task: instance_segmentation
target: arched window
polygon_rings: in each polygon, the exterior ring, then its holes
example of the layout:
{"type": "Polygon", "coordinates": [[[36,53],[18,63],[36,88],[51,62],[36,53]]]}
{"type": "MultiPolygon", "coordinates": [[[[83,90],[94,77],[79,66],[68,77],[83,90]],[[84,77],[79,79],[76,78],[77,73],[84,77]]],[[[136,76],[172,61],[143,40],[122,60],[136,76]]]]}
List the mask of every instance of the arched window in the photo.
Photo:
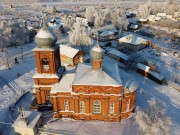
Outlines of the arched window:
{"type": "Polygon", "coordinates": [[[113,114],[114,112],[114,102],[110,102],[110,114],[113,114]]]}
{"type": "Polygon", "coordinates": [[[101,102],[99,100],[95,100],[94,103],[94,113],[101,113],[101,102]]]}
{"type": "Polygon", "coordinates": [[[85,111],[84,101],[81,101],[80,104],[80,113],[84,113],[85,111]]]}
{"type": "Polygon", "coordinates": [[[69,107],[68,100],[64,100],[64,109],[65,111],[69,111],[69,107]]]}
{"type": "Polygon", "coordinates": [[[42,61],[43,70],[45,71],[49,71],[49,62],[47,58],[43,58],[42,61]]]}
{"type": "Polygon", "coordinates": [[[126,112],[129,111],[130,105],[130,100],[129,98],[126,102],[126,112]]]}

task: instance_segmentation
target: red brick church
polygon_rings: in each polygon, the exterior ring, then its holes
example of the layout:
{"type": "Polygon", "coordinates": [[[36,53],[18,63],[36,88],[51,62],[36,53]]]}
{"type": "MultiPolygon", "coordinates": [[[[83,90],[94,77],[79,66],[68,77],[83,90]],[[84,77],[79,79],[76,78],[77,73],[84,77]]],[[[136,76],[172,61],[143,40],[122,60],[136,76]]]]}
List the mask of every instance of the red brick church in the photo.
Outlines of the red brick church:
{"type": "Polygon", "coordinates": [[[72,118],[76,120],[98,120],[118,122],[122,120],[121,119],[129,117],[134,110],[135,106],[137,84],[133,81],[129,81],[126,86],[123,86],[121,80],[121,74],[118,69],[118,65],[115,63],[107,63],[103,62],[104,50],[97,44],[91,51],[92,64],[87,64],[83,63],[77,65],[76,73],[72,73],[64,72],[64,67],[61,66],[59,50],[59,46],[60,45],[56,44],[57,38],[47,26],[45,22],[44,22],[42,27],[37,34],[35,38],[35,42],[38,46],[33,50],[36,60],[37,72],[34,76],[34,88],[37,99],[38,106],[45,106],[51,104],[53,107],[54,113],[54,117],[57,118],[61,117],[72,118]]]}

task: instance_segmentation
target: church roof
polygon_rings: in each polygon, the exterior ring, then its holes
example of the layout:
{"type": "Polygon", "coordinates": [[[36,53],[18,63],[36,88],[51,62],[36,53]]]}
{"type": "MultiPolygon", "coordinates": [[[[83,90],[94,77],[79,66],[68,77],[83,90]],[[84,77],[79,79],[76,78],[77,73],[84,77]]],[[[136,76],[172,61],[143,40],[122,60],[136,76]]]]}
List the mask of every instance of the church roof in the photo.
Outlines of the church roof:
{"type": "Polygon", "coordinates": [[[64,92],[72,92],[72,86],[71,88],[72,84],[75,74],[73,72],[72,74],[68,73],[69,74],[65,74],[62,78],[60,82],[53,85],[51,91],[51,93],[64,92]]]}
{"type": "Polygon", "coordinates": [[[104,61],[103,66],[103,70],[93,70],[91,65],[85,64],[79,64],[77,68],[76,73],[74,80],[72,84],[75,85],[88,85],[105,86],[121,86],[122,84],[121,79],[119,75],[118,65],[115,63],[107,63],[107,65],[104,61]]]}

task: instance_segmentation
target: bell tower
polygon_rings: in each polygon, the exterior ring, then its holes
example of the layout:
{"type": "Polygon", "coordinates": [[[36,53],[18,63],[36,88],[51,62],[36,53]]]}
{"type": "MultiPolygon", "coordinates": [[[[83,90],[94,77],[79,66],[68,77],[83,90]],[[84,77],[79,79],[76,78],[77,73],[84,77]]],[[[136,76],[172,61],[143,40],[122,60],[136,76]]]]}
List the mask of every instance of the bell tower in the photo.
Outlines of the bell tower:
{"type": "Polygon", "coordinates": [[[33,76],[34,82],[34,93],[36,94],[37,100],[37,104],[42,106],[43,105],[45,106],[50,104],[51,103],[50,96],[50,91],[52,87],[52,84],[57,83],[59,82],[62,75],[64,71],[64,67],[61,66],[60,60],[59,47],[56,43],[57,39],[56,35],[50,30],[46,24],[45,20],[43,18],[43,23],[42,27],[39,31],[35,37],[35,42],[37,46],[34,50],[33,48],[34,56],[36,60],[37,73],[33,76]]]}

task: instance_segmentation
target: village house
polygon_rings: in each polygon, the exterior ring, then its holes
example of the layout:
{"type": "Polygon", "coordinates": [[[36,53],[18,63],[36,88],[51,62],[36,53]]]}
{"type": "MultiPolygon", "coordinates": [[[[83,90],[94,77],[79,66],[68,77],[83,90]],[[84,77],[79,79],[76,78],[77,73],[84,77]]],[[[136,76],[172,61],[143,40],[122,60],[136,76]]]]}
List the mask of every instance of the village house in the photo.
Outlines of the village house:
{"type": "Polygon", "coordinates": [[[74,66],[81,62],[82,62],[82,54],[79,50],[66,45],[60,45],[60,56],[61,64],[65,66],[74,66]]]}
{"type": "Polygon", "coordinates": [[[164,77],[156,72],[150,70],[150,67],[142,64],[140,63],[138,63],[137,66],[137,72],[141,74],[146,77],[147,77],[152,80],[160,84],[162,84],[164,80],[164,77]]]}
{"type": "Polygon", "coordinates": [[[98,40],[103,42],[116,39],[116,36],[114,35],[118,34],[118,31],[116,29],[108,30],[105,29],[97,32],[92,33],[92,37],[95,39],[97,39],[97,35],[98,36],[98,40]]]}
{"type": "Polygon", "coordinates": [[[56,40],[46,26],[45,22],[43,22],[43,26],[36,36],[36,40],[35,41],[38,47],[34,50],[35,54],[37,70],[38,73],[34,76],[36,97],[38,106],[43,107],[48,105],[52,105],[54,113],[54,118],[59,118],[63,117],[68,118],[72,118],[78,120],[100,120],[107,121],[118,122],[125,118],[130,117],[135,108],[136,95],[136,91],[138,88],[138,84],[133,81],[127,83],[127,85],[123,86],[122,81],[122,77],[119,71],[117,63],[107,63],[103,62],[104,50],[97,44],[91,50],[91,57],[92,61],[91,64],[83,64],[81,63],[77,65],[76,73],[65,72],[62,78],[63,72],[60,72],[63,68],[59,62],[59,48],[56,48],[56,40]],[[55,80],[54,76],[58,77],[55,80]]]}
{"type": "Polygon", "coordinates": [[[119,41],[119,45],[129,49],[133,51],[137,51],[142,49],[146,47],[151,44],[151,41],[149,41],[133,34],[129,34],[129,35],[123,37],[118,40],[119,41]]]}

